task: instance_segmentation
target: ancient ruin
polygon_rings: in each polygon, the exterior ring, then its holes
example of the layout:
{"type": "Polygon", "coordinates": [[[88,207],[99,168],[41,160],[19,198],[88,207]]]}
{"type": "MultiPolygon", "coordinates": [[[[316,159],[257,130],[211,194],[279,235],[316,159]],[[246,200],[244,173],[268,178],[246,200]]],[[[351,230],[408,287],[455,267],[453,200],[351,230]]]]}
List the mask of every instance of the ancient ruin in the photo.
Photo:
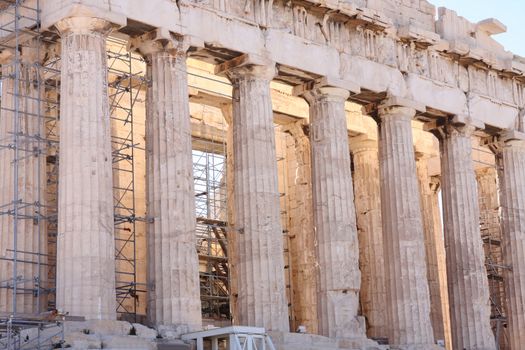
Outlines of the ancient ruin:
{"type": "Polygon", "coordinates": [[[0,114],[0,349],[139,349],[400,350],[523,350],[525,338],[525,59],[508,52],[493,36],[507,31],[503,23],[491,18],[473,24],[456,12],[419,0],[0,0],[1,109],[0,114]]]}

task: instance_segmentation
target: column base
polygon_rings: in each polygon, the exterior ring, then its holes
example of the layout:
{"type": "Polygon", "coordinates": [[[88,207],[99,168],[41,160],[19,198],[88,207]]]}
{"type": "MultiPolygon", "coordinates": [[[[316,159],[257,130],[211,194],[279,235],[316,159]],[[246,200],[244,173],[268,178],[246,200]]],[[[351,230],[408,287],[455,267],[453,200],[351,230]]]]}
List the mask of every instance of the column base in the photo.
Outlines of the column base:
{"type": "MultiPolygon", "coordinates": [[[[365,337],[347,338],[334,339],[318,335],[294,333],[272,332],[267,333],[271,338],[275,346],[276,350],[341,350],[386,350],[390,349],[388,345],[380,345],[376,342],[365,337]]],[[[433,349],[429,347],[428,349],[433,349]]]]}

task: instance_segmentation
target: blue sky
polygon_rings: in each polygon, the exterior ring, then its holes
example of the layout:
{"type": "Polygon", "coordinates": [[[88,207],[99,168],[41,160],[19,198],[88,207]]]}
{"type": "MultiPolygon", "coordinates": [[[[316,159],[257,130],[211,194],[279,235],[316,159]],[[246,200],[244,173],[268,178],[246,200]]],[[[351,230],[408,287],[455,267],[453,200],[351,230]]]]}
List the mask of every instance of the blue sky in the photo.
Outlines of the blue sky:
{"type": "Polygon", "coordinates": [[[460,15],[468,19],[472,22],[476,22],[491,17],[496,18],[507,26],[507,33],[501,34],[494,37],[508,49],[514,53],[525,57],[525,0],[428,0],[438,7],[443,6],[456,11],[460,15]]]}

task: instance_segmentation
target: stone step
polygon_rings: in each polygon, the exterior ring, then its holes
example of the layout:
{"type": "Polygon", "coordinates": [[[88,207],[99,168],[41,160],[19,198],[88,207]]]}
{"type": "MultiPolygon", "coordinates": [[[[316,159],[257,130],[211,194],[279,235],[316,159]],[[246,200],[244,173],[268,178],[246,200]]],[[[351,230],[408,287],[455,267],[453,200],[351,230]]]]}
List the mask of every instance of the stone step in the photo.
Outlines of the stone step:
{"type": "Polygon", "coordinates": [[[164,343],[158,343],[157,346],[157,350],[192,350],[192,346],[189,344],[171,344],[167,343],[163,344],[164,343]]]}
{"type": "Polygon", "coordinates": [[[293,333],[270,332],[270,336],[277,350],[387,350],[390,348],[385,345],[379,345],[373,341],[368,339],[348,340],[337,340],[317,335],[293,333]]]}

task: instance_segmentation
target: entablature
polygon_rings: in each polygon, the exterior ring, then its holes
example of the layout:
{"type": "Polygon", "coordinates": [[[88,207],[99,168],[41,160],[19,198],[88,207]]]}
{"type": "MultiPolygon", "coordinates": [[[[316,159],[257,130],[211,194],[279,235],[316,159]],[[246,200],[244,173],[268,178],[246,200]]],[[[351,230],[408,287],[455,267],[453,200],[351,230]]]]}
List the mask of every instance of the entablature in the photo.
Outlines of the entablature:
{"type": "MultiPolygon", "coordinates": [[[[361,86],[361,93],[354,96],[356,102],[365,104],[383,98],[387,94],[402,96],[425,103],[431,117],[435,110],[450,114],[482,113],[481,119],[484,123],[506,128],[512,126],[520,108],[524,105],[525,61],[507,52],[490,36],[505,30],[504,26],[495,20],[488,20],[473,24],[449,10],[440,9],[438,22],[435,21],[435,7],[426,1],[409,2],[397,0],[174,0],[131,1],[115,0],[110,3],[106,0],[47,0],[43,15],[50,27],[58,14],[46,13],[57,4],[74,3],[78,12],[79,4],[96,8],[91,12],[79,12],[103,15],[100,9],[107,8],[106,12],[117,11],[128,19],[122,26],[121,16],[112,15],[119,20],[120,32],[132,37],[162,26],[173,33],[198,37],[205,47],[194,47],[192,53],[193,57],[215,64],[219,64],[244,54],[264,55],[276,63],[279,70],[278,80],[295,86],[324,77],[350,81],[361,86]],[[504,117],[489,114],[502,113],[504,117]]],[[[60,13],[73,13],[61,9],[60,13]]]]}

